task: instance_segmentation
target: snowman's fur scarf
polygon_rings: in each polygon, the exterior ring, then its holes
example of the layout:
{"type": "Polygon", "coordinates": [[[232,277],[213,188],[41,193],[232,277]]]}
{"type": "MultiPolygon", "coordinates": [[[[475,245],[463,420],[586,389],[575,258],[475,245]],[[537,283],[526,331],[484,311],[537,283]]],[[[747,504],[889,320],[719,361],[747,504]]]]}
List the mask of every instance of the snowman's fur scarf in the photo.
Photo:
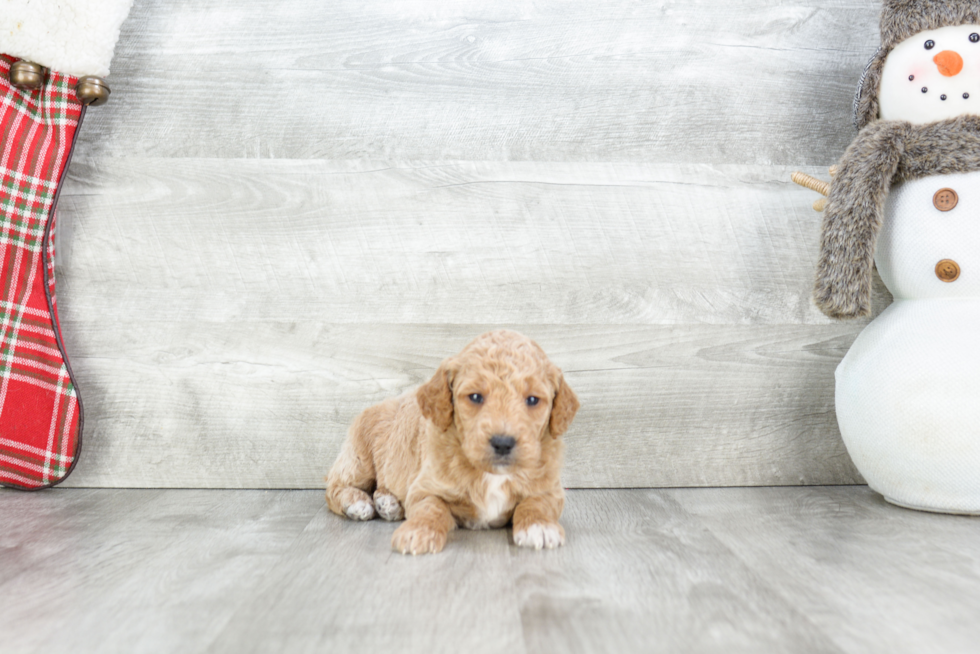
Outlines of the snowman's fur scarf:
{"type": "Polygon", "coordinates": [[[882,225],[885,200],[892,184],[937,175],[980,171],[980,116],[967,115],[923,125],[915,125],[901,121],[878,121],[864,127],[843,155],[832,183],[822,227],[821,250],[814,293],[815,304],[827,315],[834,318],[852,318],[870,315],[872,278],[876,241],[882,225]]]}
{"type": "Polygon", "coordinates": [[[922,31],[963,24],[980,24],[980,3],[976,0],[884,0],[880,20],[881,45],[870,62],[860,82],[854,105],[855,126],[860,130],[876,120],[879,112],[878,91],[886,57],[896,45],[922,31]]]}

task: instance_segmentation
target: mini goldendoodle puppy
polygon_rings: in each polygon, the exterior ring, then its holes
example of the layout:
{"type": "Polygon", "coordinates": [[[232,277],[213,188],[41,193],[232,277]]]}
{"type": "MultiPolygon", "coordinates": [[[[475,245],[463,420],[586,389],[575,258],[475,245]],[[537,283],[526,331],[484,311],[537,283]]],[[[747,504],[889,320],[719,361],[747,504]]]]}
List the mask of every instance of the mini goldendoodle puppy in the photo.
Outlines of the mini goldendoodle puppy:
{"type": "Polygon", "coordinates": [[[564,530],[558,521],[564,505],[564,492],[560,482],[563,448],[562,439],[580,404],[558,369],[535,342],[513,331],[501,330],[480,335],[456,356],[444,360],[431,380],[414,391],[366,409],[354,422],[338,458],[327,476],[326,500],[331,511],[355,520],[370,520],[377,514],[387,521],[407,519],[393,534],[392,546],[397,552],[414,554],[433,553],[443,550],[449,531],[460,525],[470,529],[503,528],[512,518],[514,542],[521,547],[554,548],[564,543],[564,530]]]}

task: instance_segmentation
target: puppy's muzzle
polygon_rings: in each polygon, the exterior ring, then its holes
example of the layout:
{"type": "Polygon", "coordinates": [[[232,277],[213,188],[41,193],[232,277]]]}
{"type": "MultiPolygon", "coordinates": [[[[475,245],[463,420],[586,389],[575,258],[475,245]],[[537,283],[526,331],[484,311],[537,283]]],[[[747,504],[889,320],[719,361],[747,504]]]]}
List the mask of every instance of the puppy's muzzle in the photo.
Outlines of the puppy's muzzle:
{"type": "Polygon", "coordinates": [[[504,458],[510,455],[516,444],[516,440],[514,437],[502,435],[494,435],[490,440],[490,444],[493,449],[496,456],[500,458],[504,458]]]}

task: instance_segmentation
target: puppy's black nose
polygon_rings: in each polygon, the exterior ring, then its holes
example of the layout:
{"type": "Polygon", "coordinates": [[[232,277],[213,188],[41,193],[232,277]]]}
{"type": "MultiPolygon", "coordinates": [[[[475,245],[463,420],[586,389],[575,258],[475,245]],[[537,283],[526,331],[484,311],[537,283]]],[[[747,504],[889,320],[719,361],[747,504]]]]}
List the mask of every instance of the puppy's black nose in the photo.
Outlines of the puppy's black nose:
{"type": "Polygon", "coordinates": [[[490,443],[494,450],[496,455],[501,457],[509,455],[516,443],[516,439],[509,436],[495,435],[490,439],[490,443]]]}

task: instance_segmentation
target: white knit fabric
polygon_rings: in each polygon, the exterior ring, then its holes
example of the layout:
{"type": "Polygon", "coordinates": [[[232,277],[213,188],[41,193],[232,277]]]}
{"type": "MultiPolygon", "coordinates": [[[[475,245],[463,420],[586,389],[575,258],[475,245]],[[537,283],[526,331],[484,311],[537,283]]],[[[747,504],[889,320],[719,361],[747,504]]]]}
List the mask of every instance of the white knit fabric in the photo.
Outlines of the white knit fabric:
{"type": "Polygon", "coordinates": [[[885,210],[885,219],[878,241],[875,260],[881,278],[896,300],[905,299],[968,297],[980,298],[980,172],[974,173],[933,176],[894,186],[888,197],[885,210]],[[959,264],[961,271],[959,278],[951,283],[941,281],[935,274],[936,263],[944,259],[951,259],[959,264]],[[959,197],[956,207],[946,212],[939,211],[933,204],[934,193],[943,188],[953,189],[959,197]]]}
{"type": "Polygon", "coordinates": [[[895,302],[863,331],[837,369],[836,405],[839,424],[849,454],[872,488],[898,503],[913,507],[956,512],[980,513],[980,299],[904,300],[895,302]]]}
{"type": "Polygon", "coordinates": [[[928,510],[980,514],[980,274],[980,173],[928,177],[892,189],[876,256],[879,273],[896,300],[860,334],[837,370],[836,405],[839,425],[850,456],[871,487],[895,503],[928,510]],[[932,195],[940,188],[954,188],[960,201],[952,211],[942,213],[933,206],[932,195]],[[942,281],[935,275],[935,264],[942,259],[953,259],[961,266],[960,278],[950,284],[942,281]]]}
{"type": "Polygon", "coordinates": [[[35,62],[60,72],[76,76],[89,75],[104,77],[109,74],[109,66],[122,22],[127,16],[133,0],[0,0],[0,52],[35,62]]]}

